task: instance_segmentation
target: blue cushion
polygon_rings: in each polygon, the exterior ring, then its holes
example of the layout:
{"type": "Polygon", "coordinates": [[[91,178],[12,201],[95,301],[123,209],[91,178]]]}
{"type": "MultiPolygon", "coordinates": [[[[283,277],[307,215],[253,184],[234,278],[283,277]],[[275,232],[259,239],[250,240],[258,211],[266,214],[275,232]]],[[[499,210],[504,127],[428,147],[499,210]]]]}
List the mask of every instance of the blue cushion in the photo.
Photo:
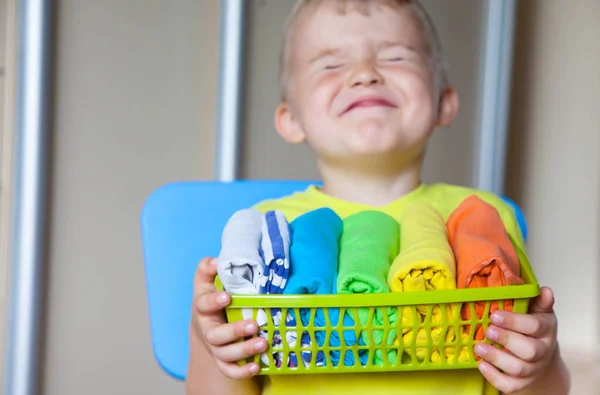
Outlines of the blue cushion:
{"type": "Polygon", "coordinates": [[[510,205],[513,209],[524,240],[526,243],[528,238],[528,231],[527,222],[525,216],[520,208],[515,202],[508,198],[503,196],[503,200],[510,205]]]}
{"type": "Polygon", "coordinates": [[[169,184],[158,189],[147,199],[141,215],[141,225],[152,341],[155,356],[163,369],[176,378],[185,379],[189,354],[189,344],[188,333],[191,311],[194,273],[199,262],[203,257],[218,256],[220,250],[221,232],[230,216],[239,209],[249,207],[267,198],[276,198],[304,189],[309,185],[308,181],[238,181],[230,183],[210,182],[194,182],[169,184]]]}

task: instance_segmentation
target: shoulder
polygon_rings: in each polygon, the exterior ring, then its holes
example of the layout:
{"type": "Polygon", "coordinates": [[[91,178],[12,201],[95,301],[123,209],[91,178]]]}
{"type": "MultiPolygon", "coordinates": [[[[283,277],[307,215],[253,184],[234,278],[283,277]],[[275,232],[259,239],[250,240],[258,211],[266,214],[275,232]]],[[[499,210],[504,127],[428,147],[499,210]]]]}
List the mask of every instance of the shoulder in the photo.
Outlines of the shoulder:
{"type": "Polygon", "coordinates": [[[272,210],[278,210],[284,213],[287,220],[291,222],[297,217],[303,214],[311,211],[320,208],[319,202],[314,193],[315,186],[311,186],[303,191],[299,191],[276,199],[270,199],[262,201],[251,207],[263,213],[272,210]]]}
{"type": "Polygon", "coordinates": [[[455,209],[463,200],[470,196],[475,195],[498,210],[502,214],[514,214],[514,210],[510,203],[501,196],[491,192],[469,187],[439,183],[440,184],[433,184],[428,186],[428,193],[432,199],[438,202],[438,203],[447,205],[451,210],[455,209]]]}
{"type": "Polygon", "coordinates": [[[515,207],[504,197],[494,193],[474,188],[440,183],[427,186],[428,199],[441,211],[446,219],[461,203],[464,200],[470,196],[475,195],[496,209],[509,234],[516,242],[520,247],[524,248],[524,242],[523,233],[516,214],[515,207]]]}

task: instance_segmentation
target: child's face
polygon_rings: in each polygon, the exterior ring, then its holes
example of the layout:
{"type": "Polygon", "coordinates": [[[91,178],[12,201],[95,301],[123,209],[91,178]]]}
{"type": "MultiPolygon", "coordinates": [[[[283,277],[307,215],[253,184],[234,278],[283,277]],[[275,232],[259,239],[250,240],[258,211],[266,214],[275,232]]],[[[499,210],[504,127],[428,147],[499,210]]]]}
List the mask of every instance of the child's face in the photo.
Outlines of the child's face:
{"type": "Polygon", "coordinates": [[[307,141],[322,160],[354,160],[360,157],[390,155],[420,156],[431,132],[437,123],[449,123],[459,103],[453,91],[447,90],[440,103],[439,112],[435,113],[437,95],[434,95],[433,76],[429,63],[428,46],[418,20],[408,9],[394,9],[387,7],[371,7],[369,16],[351,10],[345,15],[339,13],[334,2],[326,2],[298,19],[291,41],[291,71],[288,89],[288,103],[282,103],[276,115],[277,128],[284,138],[291,142],[307,141]],[[449,94],[451,103],[446,102],[449,94]]]}

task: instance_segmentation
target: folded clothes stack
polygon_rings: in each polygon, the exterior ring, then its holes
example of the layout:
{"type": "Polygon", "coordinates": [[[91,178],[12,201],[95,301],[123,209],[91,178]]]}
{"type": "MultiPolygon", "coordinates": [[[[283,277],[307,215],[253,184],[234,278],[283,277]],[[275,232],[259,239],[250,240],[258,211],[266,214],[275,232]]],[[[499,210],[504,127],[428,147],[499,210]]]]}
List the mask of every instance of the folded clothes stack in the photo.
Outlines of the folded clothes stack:
{"type": "MultiPolygon", "coordinates": [[[[226,291],[232,294],[257,295],[315,295],[433,291],[517,285],[521,284],[519,255],[495,208],[474,195],[464,200],[450,215],[446,222],[433,206],[423,203],[413,203],[397,218],[376,210],[358,212],[342,219],[330,208],[322,208],[308,212],[288,223],[284,214],[277,210],[264,213],[251,209],[243,209],[233,214],[223,230],[221,250],[218,260],[218,275],[226,291]]],[[[285,362],[281,352],[276,350],[284,344],[301,352],[301,361],[306,366],[338,365],[342,361],[345,366],[366,365],[370,359],[374,365],[383,365],[386,359],[392,364],[399,358],[414,358],[436,362],[442,358],[442,351],[448,361],[467,359],[469,354],[464,346],[458,351],[452,345],[472,332],[469,325],[462,325],[458,334],[452,324],[458,318],[469,322],[472,313],[468,305],[452,304],[433,305],[424,303],[411,306],[359,306],[345,309],[341,324],[339,308],[298,308],[299,318],[291,308],[282,323],[282,308],[243,309],[243,318],[255,318],[261,328],[258,334],[272,343],[272,356],[263,353],[260,358],[266,366],[272,362],[277,366],[297,367],[299,362],[295,352],[290,352],[285,362]],[[387,356],[377,349],[369,355],[369,344],[381,345],[385,340],[387,356]],[[268,320],[276,328],[271,335],[265,328],[268,320]],[[328,358],[322,350],[328,338],[328,358]],[[295,346],[300,332],[300,347],[295,346]],[[405,351],[402,356],[397,353],[400,348],[405,351]]],[[[502,307],[493,301],[488,314],[500,308],[511,311],[513,302],[507,300],[502,307]]],[[[476,302],[473,309],[479,320],[485,313],[485,302],[476,302]]],[[[478,323],[471,336],[478,340],[484,339],[484,328],[478,323]]]]}

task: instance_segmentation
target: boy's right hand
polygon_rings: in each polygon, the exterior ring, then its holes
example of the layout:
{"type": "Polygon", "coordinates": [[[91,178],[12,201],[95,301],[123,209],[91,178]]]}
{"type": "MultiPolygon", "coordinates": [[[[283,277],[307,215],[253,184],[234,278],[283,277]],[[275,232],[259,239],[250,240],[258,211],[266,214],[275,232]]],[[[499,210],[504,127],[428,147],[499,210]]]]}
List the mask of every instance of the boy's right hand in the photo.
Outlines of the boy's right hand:
{"type": "Polygon", "coordinates": [[[255,320],[245,320],[229,324],[225,321],[224,309],[231,301],[230,295],[226,291],[217,292],[214,283],[217,272],[217,260],[213,258],[205,258],[199,263],[194,280],[194,292],[192,324],[196,335],[203,343],[208,351],[212,356],[218,368],[225,376],[236,379],[245,379],[251,377],[259,371],[259,365],[253,362],[242,366],[237,365],[236,361],[244,359],[266,350],[267,346],[266,340],[258,337],[241,342],[236,341],[257,333],[258,326],[255,320]]]}

